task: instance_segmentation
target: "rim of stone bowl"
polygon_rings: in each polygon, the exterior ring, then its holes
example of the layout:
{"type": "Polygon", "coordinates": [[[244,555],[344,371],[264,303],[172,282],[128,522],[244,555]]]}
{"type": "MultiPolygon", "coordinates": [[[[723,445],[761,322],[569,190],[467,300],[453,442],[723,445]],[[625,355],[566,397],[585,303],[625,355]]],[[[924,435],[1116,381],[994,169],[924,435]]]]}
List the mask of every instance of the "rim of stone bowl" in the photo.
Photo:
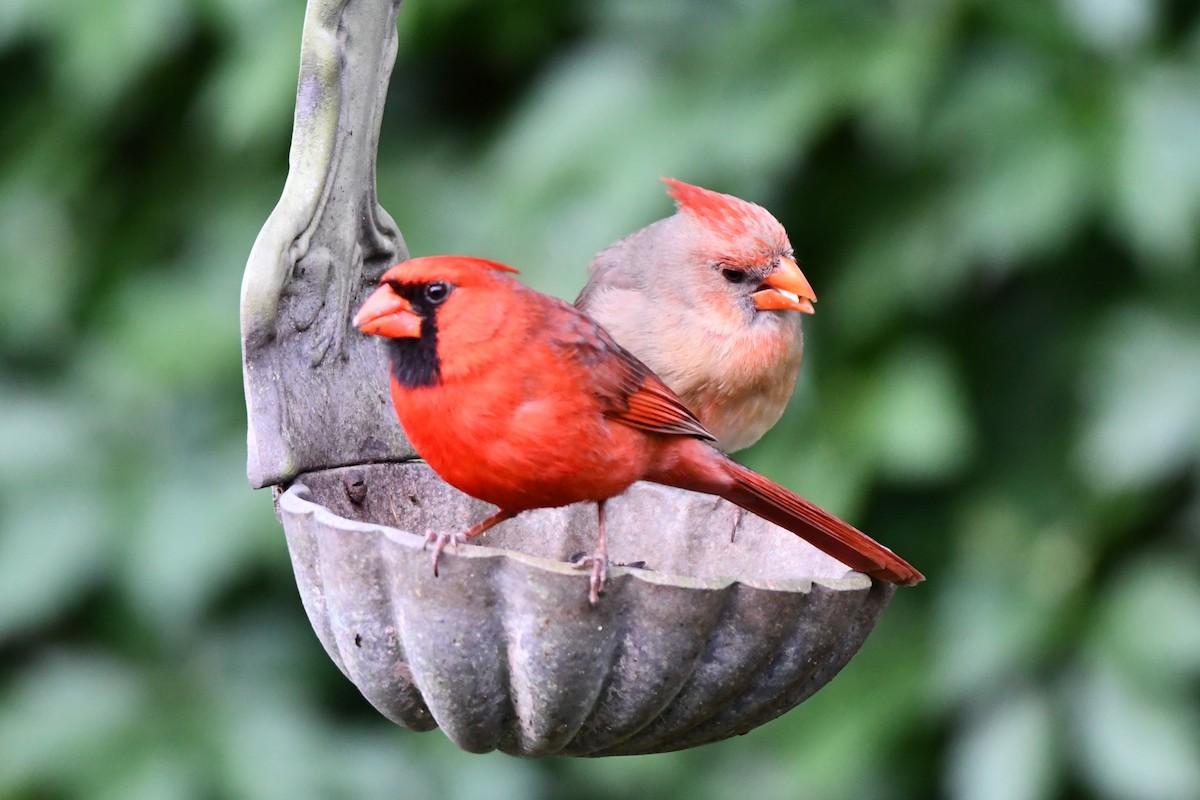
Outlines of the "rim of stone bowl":
{"type": "MultiPolygon", "coordinates": [[[[705,578],[669,572],[617,565],[610,565],[610,576],[629,575],[646,582],[694,589],[719,590],[738,583],[760,590],[809,593],[815,583],[837,591],[859,591],[870,588],[872,581],[869,576],[849,569],[844,577],[813,576],[787,579],[766,579],[736,576],[705,578]]],[[[291,514],[312,514],[319,521],[332,528],[352,532],[381,534],[397,544],[414,550],[427,550],[424,536],[392,525],[354,520],[338,514],[316,500],[312,489],[304,483],[302,475],[278,499],[279,506],[291,514]]],[[[510,558],[553,573],[577,576],[583,581],[581,591],[585,592],[588,573],[564,561],[536,555],[515,549],[498,547],[473,541],[456,549],[452,546],[445,549],[441,557],[443,561],[459,558],[473,559],[510,558]]]]}

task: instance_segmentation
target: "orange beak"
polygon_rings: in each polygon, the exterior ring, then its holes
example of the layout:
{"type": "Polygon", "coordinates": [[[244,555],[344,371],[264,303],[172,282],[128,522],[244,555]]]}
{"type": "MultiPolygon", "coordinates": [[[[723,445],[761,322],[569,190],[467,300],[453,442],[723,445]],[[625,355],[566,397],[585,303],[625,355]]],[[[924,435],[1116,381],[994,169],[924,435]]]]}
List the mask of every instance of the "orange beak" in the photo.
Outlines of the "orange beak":
{"type": "Polygon", "coordinates": [[[814,313],[813,304],[817,299],[809,283],[793,259],[782,257],[778,266],[763,282],[763,287],[752,295],[756,308],[760,310],[792,310],[808,314],[814,313]]]}
{"type": "Polygon", "coordinates": [[[395,293],[391,286],[384,284],[379,287],[365,302],[353,319],[353,323],[362,333],[377,335],[389,338],[420,338],[422,319],[413,309],[408,301],[395,293]]]}

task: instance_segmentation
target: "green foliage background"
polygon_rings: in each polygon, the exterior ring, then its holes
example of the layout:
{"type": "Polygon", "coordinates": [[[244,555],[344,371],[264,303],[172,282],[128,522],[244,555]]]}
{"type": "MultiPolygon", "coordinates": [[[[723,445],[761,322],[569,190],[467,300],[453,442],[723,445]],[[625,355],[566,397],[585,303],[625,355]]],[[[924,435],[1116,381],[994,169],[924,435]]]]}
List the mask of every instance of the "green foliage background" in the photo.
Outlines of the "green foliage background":
{"type": "Polygon", "coordinates": [[[450,0],[406,4],[380,157],[380,194],[416,254],[470,252],[517,264],[535,287],[572,298],[595,250],[672,210],[658,177],[666,174],[758,201],[780,217],[820,298],[802,382],[786,419],[744,460],[856,522],[924,569],[928,583],[900,592],[863,651],[832,684],[798,710],[744,737],[691,752],[625,759],[528,761],[460,753],[439,733],[416,735],[385,723],[335,670],[305,622],[269,496],[246,485],[237,310],[240,275],[252,242],[284,185],[303,7],[295,0],[0,1],[0,577],[0,798],[41,799],[564,797],[815,798],[1197,798],[1200,786],[1200,12],[1185,0],[589,2],[450,0]]]}

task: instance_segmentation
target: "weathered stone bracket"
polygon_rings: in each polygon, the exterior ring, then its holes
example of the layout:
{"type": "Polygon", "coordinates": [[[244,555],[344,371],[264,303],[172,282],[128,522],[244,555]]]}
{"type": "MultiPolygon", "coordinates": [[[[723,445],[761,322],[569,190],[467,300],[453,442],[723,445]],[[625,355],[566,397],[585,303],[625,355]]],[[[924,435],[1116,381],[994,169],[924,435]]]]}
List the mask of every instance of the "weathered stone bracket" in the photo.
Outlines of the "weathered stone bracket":
{"type": "Polygon", "coordinates": [[[387,88],[397,47],[396,17],[401,0],[310,0],[306,12],[289,172],[281,198],[256,240],[244,274],[241,301],[244,382],[248,411],[248,476],[254,487],[283,483],[308,470],[374,461],[400,460],[413,454],[387,407],[385,368],[374,341],[355,334],[349,318],[385,269],[408,256],[396,223],[378,203],[376,191],[376,153],[387,88]]]}

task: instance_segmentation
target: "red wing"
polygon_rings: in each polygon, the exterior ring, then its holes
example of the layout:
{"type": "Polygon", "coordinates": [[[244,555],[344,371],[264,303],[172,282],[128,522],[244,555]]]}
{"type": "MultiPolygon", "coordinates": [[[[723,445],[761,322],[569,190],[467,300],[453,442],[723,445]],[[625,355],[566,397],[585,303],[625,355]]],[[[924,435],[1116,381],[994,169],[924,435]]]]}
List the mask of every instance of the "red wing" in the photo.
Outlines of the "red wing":
{"type": "Polygon", "coordinates": [[[618,344],[600,325],[567,305],[574,324],[569,325],[570,334],[559,339],[558,344],[568,351],[571,358],[588,369],[591,387],[599,399],[605,416],[635,428],[658,433],[691,436],[710,441],[716,441],[674,392],[661,381],[647,366],[618,344]]]}
{"type": "Polygon", "coordinates": [[[608,413],[610,417],[633,427],[661,433],[687,435],[715,442],[715,437],[707,431],[675,393],[641,363],[636,363],[646,371],[640,387],[626,397],[626,408],[608,413]]]}

